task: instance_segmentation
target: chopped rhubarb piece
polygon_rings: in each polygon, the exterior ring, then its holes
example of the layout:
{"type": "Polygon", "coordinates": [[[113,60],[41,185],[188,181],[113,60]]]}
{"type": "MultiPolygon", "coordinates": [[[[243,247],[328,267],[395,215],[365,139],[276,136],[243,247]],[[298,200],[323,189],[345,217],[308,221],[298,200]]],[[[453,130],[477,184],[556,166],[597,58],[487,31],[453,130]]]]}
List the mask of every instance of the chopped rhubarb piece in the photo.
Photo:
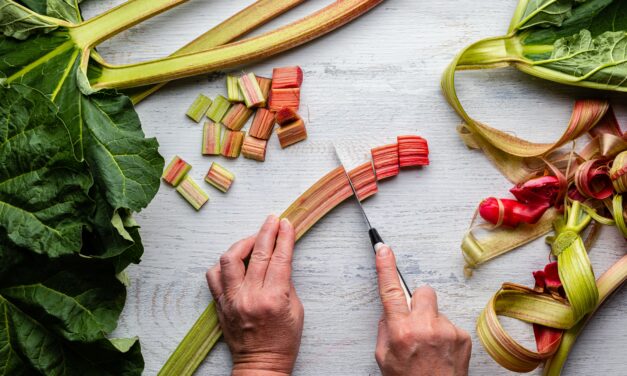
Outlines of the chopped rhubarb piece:
{"type": "Polygon", "coordinates": [[[215,99],[210,107],[207,111],[207,117],[218,124],[223,118],[229,109],[231,105],[227,99],[220,95],[218,95],[215,99]]]}
{"type": "Polygon", "coordinates": [[[266,103],[263,104],[258,107],[266,107],[267,101],[269,98],[271,88],[272,80],[269,78],[261,77],[257,76],[256,78],[264,98],[266,98],[266,103]]]}
{"type": "Polygon", "coordinates": [[[239,77],[231,75],[227,75],[226,79],[227,87],[227,97],[229,101],[234,102],[244,102],[244,98],[243,94],[240,89],[239,84],[239,77]]]}
{"type": "Polygon", "coordinates": [[[272,89],[283,88],[300,88],[303,80],[303,74],[302,69],[298,66],[294,66],[292,67],[274,68],[272,78],[272,89]]]}
{"type": "Polygon", "coordinates": [[[213,162],[204,180],[219,190],[223,192],[227,192],[231,186],[235,178],[235,175],[224,167],[215,162],[213,162]]]}
{"type": "Polygon", "coordinates": [[[274,114],[265,108],[261,108],[257,110],[251,126],[249,132],[250,136],[264,140],[268,140],[272,132],[274,126],[275,120],[274,114]]]}
{"type": "Polygon", "coordinates": [[[284,148],[291,145],[304,140],[307,138],[307,133],[305,125],[302,120],[297,120],[291,124],[281,127],[277,130],[277,134],[281,147],[284,148]]]}
{"type": "Polygon", "coordinates": [[[377,182],[371,161],[367,162],[350,171],[348,175],[357,193],[358,199],[362,201],[378,192],[377,182]]]}
{"type": "Polygon", "coordinates": [[[269,101],[269,109],[275,113],[283,108],[290,108],[294,110],[294,111],[298,111],[300,104],[300,88],[292,88],[276,89],[272,88],[269,101]]]}
{"type": "Polygon", "coordinates": [[[222,120],[222,123],[228,128],[235,131],[238,131],[243,128],[243,127],[252,115],[255,110],[247,108],[244,104],[238,103],[231,107],[222,120]]]}
{"type": "Polygon", "coordinates": [[[222,126],[218,123],[214,123],[210,121],[206,121],[203,128],[202,153],[204,155],[219,155],[221,146],[221,136],[222,126]]]}
{"type": "Polygon", "coordinates": [[[285,107],[280,109],[280,110],[276,112],[276,120],[277,124],[281,126],[292,123],[297,120],[301,119],[299,115],[291,108],[287,107],[285,107]]]}
{"type": "Polygon", "coordinates": [[[235,158],[239,157],[245,133],[240,131],[234,131],[227,129],[225,129],[222,140],[221,154],[228,158],[235,158]]]}
{"type": "Polygon", "coordinates": [[[200,93],[188,110],[186,115],[193,120],[198,123],[210,107],[212,103],[212,100],[200,93]]]}
{"type": "Polygon", "coordinates": [[[201,207],[209,200],[209,196],[202,189],[188,174],[185,178],[176,189],[196,210],[200,210],[201,207]]]}
{"type": "Polygon", "coordinates": [[[397,136],[399,155],[399,167],[421,166],[425,166],[429,164],[428,154],[429,155],[428,143],[424,138],[417,136],[397,136]]]}
{"type": "Polygon", "coordinates": [[[374,147],[371,151],[372,158],[377,178],[379,181],[388,178],[398,175],[400,170],[399,165],[399,161],[398,144],[390,144],[375,148],[374,147]]]}
{"type": "Polygon", "coordinates": [[[244,98],[245,103],[248,108],[252,107],[265,106],[266,102],[266,98],[263,93],[259,85],[255,75],[253,73],[249,73],[239,78],[239,86],[244,98]]]}
{"type": "Polygon", "coordinates": [[[183,179],[191,169],[191,165],[186,162],[178,156],[175,156],[163,172],[162,179],[174,187],[178,186],[183,179]]]}
{"type": "Polygon", "coordinates": [[[246,158],[264,162],[265,158],[267,144],[267,140],[260,139],[250,136],[245,136],[241,151],[242,155],[246,158]]]}

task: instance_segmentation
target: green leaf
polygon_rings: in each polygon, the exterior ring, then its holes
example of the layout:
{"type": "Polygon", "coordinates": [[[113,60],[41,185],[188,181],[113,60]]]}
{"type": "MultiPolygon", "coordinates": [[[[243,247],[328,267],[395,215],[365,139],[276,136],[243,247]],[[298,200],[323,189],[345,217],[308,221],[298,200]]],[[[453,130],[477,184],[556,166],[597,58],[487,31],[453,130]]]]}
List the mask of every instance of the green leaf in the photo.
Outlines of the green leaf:
{"type": "Polygon", "coordinates": [[[34,33],[45,32],[49,32],[57,28],[59,24],[48,18],[42,16],[10,0],[0,0],[0,31],[6,36],[24,40],[34,33]]]}
{"type": "Polygon", "coordinates": [[[38,13],[68,21],[74,23],[79,23],[82,19],[80,12],[79,5],[80,1],[74,0],[21,0],[21,3],[25,6],[38,13]]]}
{"type": "Polygon", "coordinates": [[[70,140],[67,130],[56,114],[56,109],[40,92],[17,85],[12,88],[0,88],[0,158],[3,162],[0,168],[0,228],[4,229],[0,236],[13,245],[25,248],[33,252],[57,256],[69,253],[79,253],[82,242],[82,232],[87,223],[91,202],[87,194],[92,184],[92,180],[86,165],[76,161],[69,147],[70,140]]]}
{"type": "Polygon", "coordinates": [[[87,161],[97,186],[104,194],[109,204],[114,210],[123,209],[138,211],[146,207],[157,192],[164,162],[158,151],[158,141],[145,137],[138,117],[128,97],[112,91],[103,91],[89,95],[83,94],[80,89],[79,77],[82,73],[79,68],[83,52],[71,39],[67,31],[60,31],[49,34],[40,34],[23,41],[5,37],[0,38],[0,54],[4,57],[0,62],[0,71],[6,76],[9,83],[19,83],[35,88],[48,96],[59,108],[59,115],[69,130],[76,156],[87,161]]]}
{"type": "MultiPolygon", "coordinates": [[[[22,371],[26,374],[38,373],[60,375],[140,375],[143,367],[139,344],[135,339],[108,340],[105,336],[114,329],[123,306],[126,293],[124,285],[115,277],[112,264],[108,261],[90,260],[77,255],[65,256],[53,261],[44,256],[30,255],[8,273],[0,274],[0,360],[0,364],[6,364],[6,370],[1,375],[22,371]]],[[[7,249],[2,247],[0,253],[7,249]]]]}
{"type": "Polygon", "coordinates": [[[584,2],[585,0],[530,0],[527,5],[519,23],[518,28],[523,29],[539,26],[546,27],[553,25],[557,26],[561,26],[564,20],[570,16],[572,7],[575,2],[584,2]]]}

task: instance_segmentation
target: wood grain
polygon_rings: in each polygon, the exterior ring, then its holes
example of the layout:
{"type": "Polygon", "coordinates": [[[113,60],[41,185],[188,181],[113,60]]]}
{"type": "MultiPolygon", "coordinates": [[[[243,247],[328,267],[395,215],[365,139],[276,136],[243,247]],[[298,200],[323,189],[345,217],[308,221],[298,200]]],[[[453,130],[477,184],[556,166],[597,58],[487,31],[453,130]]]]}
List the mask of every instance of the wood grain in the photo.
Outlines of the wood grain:
{"type": "MultiPolygon", "coordinates": [[[[440,308],[450,319],[473,334],[472,375],[508,375],[484,352],[474,333],[475,318],[503,281],[532,284],[531,272],[546,264],[549,249],[541,240],[485,265],[469,280],[464,279],[459,243],[478,202],[487,195],[507,195],[508,184],[481,154],[467,150],[454,132],[459,120],[440,94],[439,78],[446,65],[462,47],[478,39],[499,34],[505,31],[517,1],[481,1],[389,0],[370,13],[329,36],[245,69],[268,76],[274,66],[301,64],[306,75],[301,98],[309,132],[309,140],[282,151],[275,136],[270,140],[265,164],[243,159],[220,162],[238,175],[228,195],[206,186],[212,200],[198,214],[165,184],[149,208],[138,216],[146,249],[142,263],[129,269],[132,284],[117,336],[139,335],[146,362],[145,375],[154,375],[210,300],[203,273],[233,241],[253,233],[268,213],[280,213],[311,184],[337,164],[330,142],[361,134],[384,139],[395,134],[420,134],[430,141],[432,165],[422,170],[410,170],[381,185],[379,194],[365,202],[373,221],[398,254],[399,266],[412,285],[431,284],[438,292],[440,308]]],[[[306,311],[305,329],[295,375],[375,375],[380,373],[373,357],[377,322],[381,311],[376,290],[373,256],[357,208],[346,202],[325,218],[299,242],[294,263],[294,280],[306,311]]],[[[461,73],[458,80],[460,96],[471,114],[488,123],[536,141],[555,139],[565,126],[574,98],[591,94],[535,79],[510,69],[461,73]]],[[[185,4],[125,32],[99,47],[99,51],[112,63],[129,63],[165,56],[252,1],[196,0],[185,4]]],[[[223,72],[171,84],[138,106],[146,134],[157,137],[166,160],[177,154],[193,164],[192,176],[200,181],[214,159],[200,156],[201,126],[191,123],[183,114],[199,92],[212,96],[225,92],[223,72]]],[[[603,374],[612,375],[627,374],[623,351],[626,336],[624,292],[620,292],[607,303],[581,337],[563,374],[568,375],[603,374]]],[[[625,243],[612,228],[607,228],[591,254],[597,276],[625,252],[625,243]]],[[[231,365],[227,347],[221,341],[199,370],[198,375],[225,375],[231,365]]],[[[309,1],[261,30],[266,30],[302,16],[331,1],[309,1]]],[[[89,17],[118,4],[123,0],[85,1],[84,12],[89,17]]],[[[507,322],[517,337],[532,343],[529,327],[507,322]]]]}

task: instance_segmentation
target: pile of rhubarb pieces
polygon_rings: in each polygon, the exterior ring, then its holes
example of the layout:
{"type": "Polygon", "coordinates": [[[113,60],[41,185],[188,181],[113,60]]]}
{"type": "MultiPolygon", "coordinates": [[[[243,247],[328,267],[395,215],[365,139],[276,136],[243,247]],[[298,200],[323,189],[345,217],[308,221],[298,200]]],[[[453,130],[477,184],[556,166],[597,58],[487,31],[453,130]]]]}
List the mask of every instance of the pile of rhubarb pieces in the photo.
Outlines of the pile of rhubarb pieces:
{"type": "MultiPolygon", "coordinates": [[[[277,136],[282,149],[307,139],[305,122],[297,112],[300,106],[300,92],[303,80],[303,72],[299,66],[274,68],[272,78],[260,77],[252,73],[246,73],[239,77],[235,75],[227,75],[226,80],[227,97],[218,94],[213,100],[202,94],[197,97],[185,114],[197,124],[204,119],[201,154],[211,156],[221,156],[233,159],[242,155],[246,158],[262,162],[265,160],[267,144],[277,123],[279,125],[277,136]],[[247,132],[242,130],[252,116],[252,123],[247,132]]],[[[174,187],[197,211],[210,199],[208,195],[188,174],[192,166],[176,155],[162,174],[163,180],[174,187]]],[[[214,161],[205,177],[205,181],[222,192],[227,192],[235,178],[235,174],[214,161]]]]}

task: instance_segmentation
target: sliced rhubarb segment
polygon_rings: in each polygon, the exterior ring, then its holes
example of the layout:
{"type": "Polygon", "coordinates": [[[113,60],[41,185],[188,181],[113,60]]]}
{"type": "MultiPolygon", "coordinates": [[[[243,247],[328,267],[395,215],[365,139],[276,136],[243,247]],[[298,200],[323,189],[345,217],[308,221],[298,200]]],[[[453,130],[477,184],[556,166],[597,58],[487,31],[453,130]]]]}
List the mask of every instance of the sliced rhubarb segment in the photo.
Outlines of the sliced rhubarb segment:
{"type": "Polygon", "coordinates": [[[278,127],[277,134],[281,147],[285,148],[298,142],[305,140],[307,137],[307,133],[305,125],[302,120],[298,120],[290,124],[279,128],[278,127]]]}
{"type": "Polygon", "coordinates": [[[357,193],[358,200],[362,201],[378,192],[377,181],[373,167],[371,162],[366,162],[351,170],[348,174],[357,193]]]}
{"type": "Polygon", "coordinates": [[[244,102],[244,95],[240,89],[239,82],[239,77],[232,75],[227,75],[226,79],[227,89],[227,97],[230,102],[244,102]]]}
{"type": "Polygon", "coordinates": [[[266,102],[266,98],[263,93],[255,76],[252,72],[242,76],[239,80],[239,86],[243,95],[245,103],[248,108],[255,107],[261,107],[265,106],[266,102]]]}
{"type": "Polygon", "coordinates": [[[292,123],[298,120],[301,120],[301,118],[296,112],[293,108],[285,107],[280,109],[280,110],[276,112],[276,120],[277,124],[281,126],[292,123]]]}
{"type": "Polygon", "coordinates": [[[178,186],[183,179],[191,169],[193,167],[178,156],[175,156],[163,172],[162,179],[174,187],[178,186]]]}
{"type": "Polygon", "coordinates": [[[273,129],[274,128],[275,118],[274,114],[270,111],[264,108],[259,108],[256,113],[249,131],[250,135],[259,139],[265,140],[269,139],[273,129]]]}
{"type": "Polygon", "coordinates": [[[239,157],[245,133],[240,131],[233,131],[229,129],[225,129],[223,136],[221,151],[222,155],[228,158],[235,158],[239,157]]]}
{"type": "Polygon", "coordinates": [[[303,79],[303,74],[302,69],[298,66],[294,66],[290,67],[286,67],[278,68],[273,69],[272,82],[272,89],[289,88],[298,88],[302,85],[303,79]]]}
{"type": "Polygon", "coordinates": [[[228,111],[222,120],[222,122],[225,126],[231,130],[238,131],[243,128],[243,127],[252,115],[255,110],[245,107],[247,106],[241,103],[237,103],[232,106],[228,111]]]}
{"type": "Polygon", "coordinates": [[[227,99],[220,95],[218,95],[214,100],[210,107],[207,111],[207,117],[218,124],[223,118],[228,111],[231,105],[227,99]]]}
{"type": "Polygon", "coordinates": [[[219,155],[221,150],[221,138],[222,126],[218,123],[214,123],[208,120],[205,123],[203,127],[202,154],[205,155],[219,155]]]}
{"type": "Polygon", "coordinates": [[[300,104],[300,88],[290,88],[276,89],[272,88],[270,95],[269,104],[269,109],[275,113],[283,108],[289,108],[295,111],[298,111],[300,104]]]}
{"type": "Polygon", "coordinates": [[[266,103],[263,104],[258,107],[266,107],[268,99],[269,99],[272,81],[270,78],[262,77],[257,76],[256,78],[264,98],[266,98],[266,103]]]}
{"type": "Polygon", "coordinates": [[[193,120],[197,123],[201,121],[202,118],[210,107],[212,103],[211,99],[200,93],[188,110],[186,114],[189,118],[193,120]]]}
{"type": "Polygon", "coordinates": [[[223,192],[227,192],[231,186],[235,179],[235,175],[220,164],[213,162],[205,178],[205,181],[213,186],[217,189],[223,192]]]}
{"type": "Polygon", "coordinates": [[[243,143],[241,152],[244,157],[250,159],[256,160],[261,162],[265,161],[265,157],[267,144],[267,140],[260,139],[250,136],[246,136],[243,143]]]}
{"type": "Polygon", "coordinates": [[[395,143],[371,149],[371,153],[377,179],[381,180],[398,175],[400,170],[399,165],[399,155],[398,144],[395,143]]]}
{"type": "Polygon", "coordinates": [[[182,195],[196,210],[200,210],[200,208],[210,199],[207,193],[203,191],[201,187],[188,175],[186,176],[176,189],[178,193],[182,195]]]}
{"type": "Polygon", "coordinates": [[[399,154],[399,167],[422,166],[429,165],[429,157],[428,159],[429,151],[427,141],[422,137],[410,135],[397,137],[399,154]]]}

